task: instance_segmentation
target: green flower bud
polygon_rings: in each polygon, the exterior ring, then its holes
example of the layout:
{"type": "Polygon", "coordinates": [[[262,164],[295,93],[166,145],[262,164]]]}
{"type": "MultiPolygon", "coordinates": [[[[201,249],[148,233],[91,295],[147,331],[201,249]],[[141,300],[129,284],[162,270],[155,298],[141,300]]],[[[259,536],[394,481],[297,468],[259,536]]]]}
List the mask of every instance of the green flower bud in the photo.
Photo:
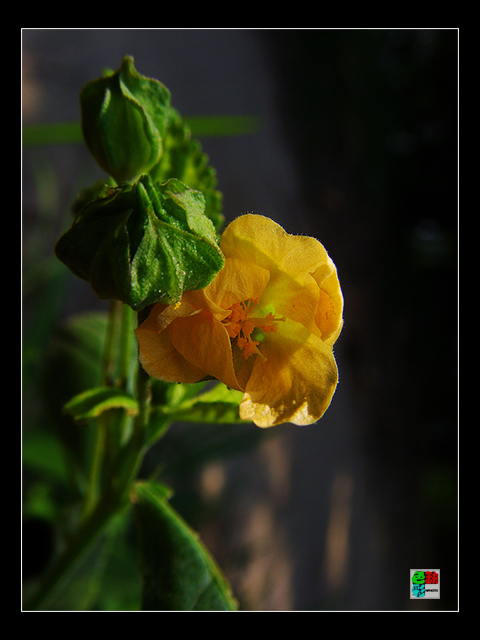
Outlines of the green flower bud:
{"type": "Polygon", "coordinates": [[[209,284],[224,265],[224,258],[218,246],[215,229],[212,222],[205,214],[205,198],[202,192],[191,189],[177,179],[171,179],[160,185],[154,184],[147,174],[134,183],[125,182],[116,187],[106,186],[95,198],[82,207],[70,229],[59,240],[55,248],[56,255],[75,275],[89,282],[99,298],[120,300],[137,310],[160,301],[172,304],[179,301],[184,291],[203,288],[209,284]]]}
{"type": "Polygon", "coordinates": [[[101,168],[118,182],[137,179],[142,173],[148,173],[161,157],[163,148],[163,140],[170,101],[170,94],[166,87],[158,81],[141,75],[135,70],[133,58],[125,56],[119,69],[115,72],[87,83],[80,93],[81,121],[84,138],[87,146],[101,168]]]}

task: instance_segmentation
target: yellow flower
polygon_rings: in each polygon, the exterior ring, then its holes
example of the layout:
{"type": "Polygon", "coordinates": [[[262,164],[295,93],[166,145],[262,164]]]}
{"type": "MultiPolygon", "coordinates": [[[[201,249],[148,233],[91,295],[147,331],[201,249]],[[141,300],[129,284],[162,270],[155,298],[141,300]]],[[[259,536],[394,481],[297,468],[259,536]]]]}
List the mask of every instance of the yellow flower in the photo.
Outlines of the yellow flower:
{"type": "Polygon", "coordinates": [[[156,303],[148,317],[137,329],[142,367],[152,376],[165,381],[189,383],[212,377],[244,393],[240,408],[240,417],[265,427],[287,422],[304,425],[317,421],[329,406],[337,384],[338,374],[333,352],[333,346],[342,328],[343,299],[335,266],[322,245],[315,238],[290,235],[276,223],[264,216],[248,214],[236,219],[224,230],[220,245],[225,257],[225,266],[206,289],[186,292],[179,303],[169,306],[156,303]]]}

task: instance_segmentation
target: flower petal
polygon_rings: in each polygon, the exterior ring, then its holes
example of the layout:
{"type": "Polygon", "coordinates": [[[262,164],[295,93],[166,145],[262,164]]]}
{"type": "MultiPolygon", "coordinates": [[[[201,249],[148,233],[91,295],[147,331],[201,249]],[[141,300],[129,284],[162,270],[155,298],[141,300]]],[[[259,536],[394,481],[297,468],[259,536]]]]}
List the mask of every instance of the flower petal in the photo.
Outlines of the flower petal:
{"type": "Polygon", "coordinates": [[[245,261],[234,257],[230,257],[225,260],[225,264],[223,268],[214,280],[205,290],[206,297],[213,301],[220,307],[224,309],[229,309],[236,303],[257,298],[262,295],[269,281],[270,275],[268,270],[254,263],[245,261]]]}
{"type": "Polygon", "coordinates": [[[298,323],[287,321],[276,333],[266,339],[262,344],[262,353],[267,357],[265,361],[257,357],[255,364],[245,389],[245,395],[240,407],[240,415],[242,419],[251,420],[261,427],[268,427],[285,422],[303,425],[311,424],[321,418],[331,402],[338,379],[338,373],[332,349],[317,336],[298,323]]]}
{"type": "Polygon", "coordinates": [[[137,328],[136,333],[139,344],[139,359],[146,372],[153,377],[168,382],[177,382],[190,383],[197,382],[206,376],[205,372],[188,361],[177,351],[170,339],[168,332],[160,328],[165,319],[165,315],[162,319],[162,305],[156,305],[146,320],[137,328]]]}
{"type": "Polygon", "coordinates": [[[177,351],[189,362],[209,375],[219,380],[231,388],[242,390],[236,377],[233,365],[232,350],[229,336],[224,326],[208,310],[200,310],[197,314],[186,317],[178,318],[168,326],[167,330],[171,341],[177,351]]]}
{"type": "Polygon", "coordinates": [[[317,333],[321,337],[319,329],[315,322],[315,315],[318,307],[320,294],[318,286],[310,274],[303,278],[303,283],[298,282],[300,276],[295,280],[287,274],[277,273],[276,277],[272,277],[268,287],[262,299],[262,305],[269,305],[273,307],[277,316],[284,316],[296,322],[303,324],[310,332],[317,333]]]}
{"type": "Polygon", "coordinates": [[[273,221],[263,216],[248,213],[236,219],[225,229],[221,241],[221,248],[227,259],[232,256],[257,264],[270,271],[270,279],[262,299],[262,304],[272,305],[278,315],[282,315],[301,323],[311,331],[321,336],[321,329],[314,321],[320,298],[319,286],[312,274],[318,273],[320,279],[325,279],[330,273],[335,272],[335,267],[321,243],[316,238],[288,234],[283,228],[273,221]]]}
{"type": "Polygon", "coordinates": [[[272,275],[278,271],[288,274],[293,278],[302,277],[313,272],[328,260],[328,254],[319,241],[311,237],[288,234],[281,226],[267,217],[255,214],[247,214],[239,217],[229,224],[223,233],[220,244],[222,251],[226,257],[233,256],[261,266],[269,270],[272,275]]]}
{"type": "Polygon", "coordinates": [[[315,320],[316,324],[320,330],[324,341],[332,347],[342,330],[343,322],[343,297],[335,266],[329,257],[329,264],[316,270],[313,276],[319,287],[320,291],[319,303],[315,315],[315,320]],[[330,266],[330,271],[327,267],[330,266]]]}

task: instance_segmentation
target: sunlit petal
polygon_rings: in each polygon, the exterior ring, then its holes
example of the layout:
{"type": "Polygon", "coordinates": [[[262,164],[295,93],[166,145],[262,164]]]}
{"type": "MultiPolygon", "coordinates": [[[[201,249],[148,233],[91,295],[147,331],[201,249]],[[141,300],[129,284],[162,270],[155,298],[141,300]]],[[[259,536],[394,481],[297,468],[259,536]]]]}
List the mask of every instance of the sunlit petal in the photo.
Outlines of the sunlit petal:
{"type": "Polygon", "coordinates": [[[270,278],[270,274],[268,270],[252,262],[248,262],[234,257],[231,257],[225,260],[225,265],[215,279],[205,290],[206,296],[220,307],[224,309],[229,309],[233,304],[250,299],[260,298],[264,291],[270,278]]]}
{"type": "Polygon", "coordinates": [[[319,279],[323,280],[336,270],[321,242],[311,237],[288,234],[283,228],[269,218],[252,214],[247,214],[236,219],[227,228],[222,236],[221,245],[222,250],[227,257],[234,256],[253,262],[269,270],[270,278],[267,288],[262,298],[262,304],[272,304],[275,308],[276,312],[303,324],[312,331],[320,334],[321,328],[314,322],[320,296],[317,280],[312,274],[317,273],[319,279]]]}
{"type": "Polygon", "coordinates": [[[245,389],[245,395],[240,408],[240,414],[243,419],[251,420],[261,427],[268,427],[284,422],[290,422],[301,425],[311,424],[321,418],[330,403],[336,387],[338,376],[337,368],[332,350],[317,336],[298,323],[287,322],[262,348],[267,360],[257,359],[245,389]]]}
{"type": "Polygon", "coordinates": [[[321,332],[324,341],[331,346],[335,343],[342,329],[343,323],[343,297],[338,278],[337,272],[333,263],[329,257],[328,264],[323,268],[317,269],[313,276],[317,283],[320,289],[319,302],[315,315],[315,321],[321,332]]]}
{"type": "Polygon", "coordinates": [[[327,253],[319,241],[311,237],[288,234],[283,228],[272,220],[264,216],[252,214],[247,214],[235,219],[225,230],[219,243],[226,258],[231,256],[255,263],[269,270],[272,278],[278,272],[282,272],[295,279],[299,277],[303,279],[306,274],[312,273],[322,265],[328,258],[327,253]]]}

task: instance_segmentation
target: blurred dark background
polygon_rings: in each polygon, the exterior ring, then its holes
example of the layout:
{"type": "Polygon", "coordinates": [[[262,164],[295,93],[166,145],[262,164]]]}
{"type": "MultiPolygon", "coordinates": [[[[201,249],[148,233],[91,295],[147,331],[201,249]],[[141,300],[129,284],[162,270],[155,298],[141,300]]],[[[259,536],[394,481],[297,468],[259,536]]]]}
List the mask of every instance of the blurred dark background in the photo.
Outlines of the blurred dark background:
{"type": "MultiPolygon", "coordinates": [[[[345,328],[335,348],[341,379],[330,409],[319,424],[309,427],[282,426],[255,447],[201,466],[179,482],[178,491],[202,508],[184,510],[225,570],[244,609],[266,611],[327,610],[456,610],[458,573],[457,560],[457,169],[458,33],[456,29],[412,30],[86,29],[26,29],[22,31],[23,123],[27,125],[79,120],[78,93],[83,84],[100,75],[105,67],[117,68],[124,54],[132,55],[139,73],[160,79],[171,91],[173,105],[184,115],[252,115],[260,117],[260,131],[245,135],[202,138],[202,145],[218,175],[227,223],[242,212],[253,211],[272,217],[291,233],[313,235],[322,241],[337,266],[345,298],[345,328]],[[441,600],[412,601],[409,597],[410,569],[441,569],[441,600]]],[[[85,284],[72,277],[52,256],[53,245],[70,220],[69,207],[78,190],[103,176],[82,144],[28,147],[23,151],[23,236],[24,354],[30,363],[41,356],[41,348],[59,321],[83,309],[105,309],[85,284]],[[61,290],[48,285],[61,279],[61,290]]]]}

